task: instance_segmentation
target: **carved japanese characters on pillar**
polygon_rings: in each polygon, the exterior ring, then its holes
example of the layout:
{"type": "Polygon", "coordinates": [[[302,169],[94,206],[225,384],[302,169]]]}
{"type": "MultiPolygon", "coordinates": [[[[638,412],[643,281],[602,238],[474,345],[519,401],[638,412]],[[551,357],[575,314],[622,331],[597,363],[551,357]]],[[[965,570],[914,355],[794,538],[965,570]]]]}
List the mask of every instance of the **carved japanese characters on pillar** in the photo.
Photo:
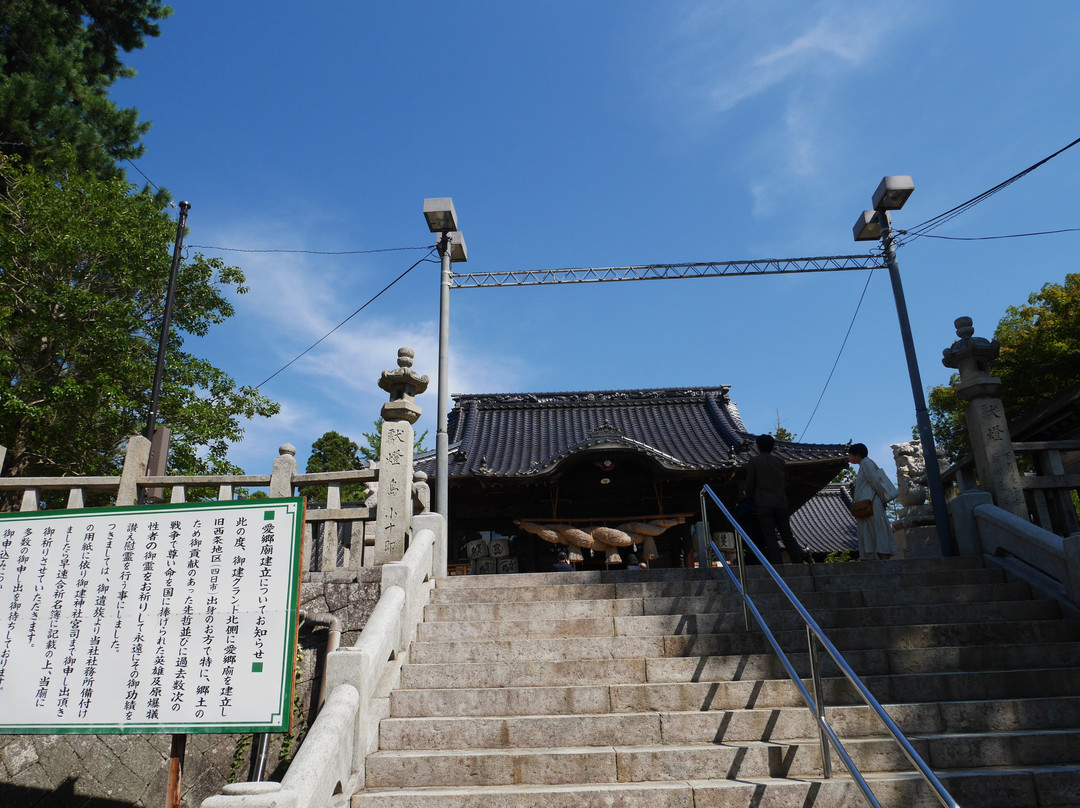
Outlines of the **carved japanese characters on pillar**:
{"type": "Polygon", "coordinates": [[[954,323],[959,339],[943,352],[943,364],[958,371],[960,380],[955,389],[956,396],[968,401],[965,415],[980,485],[991,493],[998,506],[1024,519],[1029,517],[1007,422],[1001,402],[997,397],[1001,384],[1000,379],[990,375],[989,364],[1000,352],[1000,343],[973,336],[972,318],[960,317],[954,323]]]}
{"type": "Polygon", "coordinates": [[[412,370],[414,352],[408,348],[401,348],[398,353],[398,368],[382,372],[378,386],[389,393],[390,401],[383,405],[381,412],[383,420],[379,466],[379,482],[376,498],[376,529],[375,558],[377,564],[400,560],[404,554],[412,516],[414,424],[421,414],[421,409],[415,404],[415,396],[424,392],[429,384],[428,376],[420,376],[412,370]]]}

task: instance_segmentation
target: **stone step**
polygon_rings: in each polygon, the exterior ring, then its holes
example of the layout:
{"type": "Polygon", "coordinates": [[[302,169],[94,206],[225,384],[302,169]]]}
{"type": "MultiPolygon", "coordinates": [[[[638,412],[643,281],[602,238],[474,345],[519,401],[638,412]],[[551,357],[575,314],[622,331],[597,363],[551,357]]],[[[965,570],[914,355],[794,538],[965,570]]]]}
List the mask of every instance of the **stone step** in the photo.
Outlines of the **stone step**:
{"type": "Polygon", "coordinates": [[[407,788],[384,791],[359,792],[352,799],[352,808],[540,808],[667,808],[695,808],[695,789],[687,782],[664,783],[579,784],[561,785],[521,785],[494,787],[407,788]]]}
{"type": "MultiPolygon", "coordinates": [[[[820,750],[812,715],[756,627],[746,631],[740,604],[723,570],[647,570],[439,578],[380,728],[380,750],[366,759],[367,790],[353,798],[353,808],[499,808],[550,807],[829,808],[867,804],[834,754],[835,778],[822,781],[820,750]]],[[[1001,571],[984,569],[976,558],[784,566],[780,573],[964,808],[1080,808],[1080,621],[1062,619],[1056,602],[1032,600],[1026,586],[1005,583],[1001,571]]],[[[822,652],[826,713],[885,808],[927,808],[940,804],[872,713],[822,652]]],[[[763,568],[747,567],[748,587],[801,676],[808,670],[805,630],[763,568]]]]}
{"type": "MultiPolygon", "coordinates": [[[[864,684],[880,703],[912,703],[1052,697],[1080,695],[1080,672],[1075,669],[1034,669],[1025,671],[937,673],[894,676],[871,676],[863,678],[864,684]]],[[[614,712],[724,710],[747,707],[771,708],[804,704],[791,680],[774,680],[698,683],[642,684],[612,685],[608,710],[614,712]]],[[[826,706],[861,703],[853,687],[843,678],[823,678],[824,699],[826,706]]]]}
{"type": "MultiPolygon", "coordinates": [[[[736,780],[698,778],[671,782],[574,785],[522,785],[491,787],[410,788],[360,793],[353,797],[352,808],[573,808],[794,808],[850,808],[866,806],[866,799],[851,778],[840,772],[831,779],[748,778],[736,780]]],[[[1075,786],[1080,777],[1080,766],[1034,766],[952,770],[935,773],[960,805],[984,808],[1034,808],[1041,805],[1057,808],[1080,808],[1075,786]]],[[[919,775],[902,773],[870,774],[865,777],[882,808],[938,808],[942,804],[919,775]]]]}
{"type": "MultiPolygon", "coordinates": [[[[731,654],[722,656],[549,660],[528,659],[469,663],[407,663],[402,670],[401,687],[407,689],[459,687],[554,686],[562,684],[601,681],[609,683],[652,682],[731,681],[752,678],[774,679],[788,677],[786,670],[775,653],[762,654],[731,654]]],[[[1053,667],[1080,668],[1080,643],[1058,644],[961,647],[932,649],[850,650],[844,653],[847,663],[861,677],[890,674],[1006,670],[1053,667]]],[[[809,652],[788,653],[788,658],[801,677],[811,676],[809,652]]],[[[827,676],[841,675],[840,667],[823,650],[819,654],[822,673],[827,676]]]]}
{"type": "MultiPolygon", "coordinates": [[[[414,641],[410,649],[410,660],[419,663],[537,660],[555,660],[640,657],[645,658],[754,653],[769,653],[771,649],[761,632],[747,632],[738,630],[721,634],[575,638],[567,637],[488,639],[432,642],[414,641]]],[[[842,651],[886,647],[899,650],[924,648],[1019,644],[1025,642],[1044,644],[1080,641],[1080,620],[1036,620],[987,623],[937,624],[868,628],[830,629],[827,636],[842,651]]],[[[805,630],[774,632],[782,647],[790,649],[805,647],[805,630]]]]}
{"type": "MultiPolygon", "coordinates": [[[[821,760],[816,741],[788,744],[762,743],[595,747],[561,747],[517,749],[433,750],[402,750],[372,753],[366,760],[366,788],[390,788],[447,786],[497,786],[525,784],[549,785],[671,781],[690,778],[710,771],[730,778],[749,777],[820,776],[821,760]]],[[[853,760],[886,761],[898,769],[902,760],[889,756],[884,740],[856,741],[848,748],[853,760]]]]}
{"type": "MultiPolygon", "coordinates": [[[[387,718],[380,725],[380,749],[393,750],[554,747],[562,744],[573,746],[651,745],[743,741],[782,741],[812,737],[817,730],[813,715],[805,706],[764,710],[703,711],[602,714],[416,718],[387,718]]],[[[1053,699],[1029,699],[886,705],[889,715],[905,733],[924,734],[952,732],[1012,732],[1080,726],[1080,697],[1053,699]]],[[[827,707],[827,718],[841,738],[885,734],[884,726],[868,706],[827,707]]]]}
{"type": "MultiPolygon", "coordinates": [[[[570,619],[589,617],[688,614],[705,614],[742,611],[742,599],[728,587],[727,591],[708,595],[686,595],[675,597],[628,597],[572,600],[528,599],[534,590],[519,593],[521,599],[514,601],[432,604],[425,607],[425,620],[431,622],[465,622],[507,620],[570,619]]],[[[813,613],[820,610],[865,607],[967,603],[1022,600],[1031,596],[1026,584],[1002,584],[990,585],[922,586],[892,591],[876,589],[824,592],[807,592],[797,595],[804,606],[813,613]]],[[[760,593],[752,596],[758,609],[765,613],[793,608],[786,596],[779,593],[760,593]]]]}
{"type": "MultiPolygon", "coordinates": [[[[390,696],[391,717],[565,715],[598,713],[706,711],[801,706],[805,703],[794,684],[787,679],[746,680],[739,681],[614,684],[599,683],[550,687],[523,687],[395,689],[390,696]]],[[[1080,695],[1080,670],[1064,668],[1017,671],[940,673],[864,677],[865,685],[881,703],[917,703],[953,700],[989,700],[1080,695]]],[[[826,706],[862,703],[848,680],[833,677],[822,679],[826,706]]]]}
{"type": "Polygon", "coordinates": [[[446,605],[460,603],[495,603],[529,601],[594,600],[610,599],[618,597],[619,585],[612,583],[537,585],[517,587],[446,587],[439,584],[440,579],[431,593],[430,602],[437,605],[446,605]]]}
{"type": "MultiPolygon", "coordinates": [[[[811,615],[827,633],[839,628],[858,628],[943,623],[976,623],[1024,620],[1052,620],[1060,617],[1060,608],[1055,600],[1025,600],[1021,601],[997,601],[989,603],[967,603],[825,609],[814,610],[811,615]]],[[[744,625],[742,613],[618,616],[613,619],[615,635],[640,636],[723,633],[740,630],[744,625]]],[[[766,619],[772,631],[798,630],[805,624],[793,610],[766,614],[766,619]]]]}
{"type": "MultiPolygon", "coordinates": [[[[743,630],[745,621],[740,611],[719,613],[658,615],[573,617],[565,619],[542,617],[496,620],[425,622],[418,626],[417,639],[422,642],[438,642],[468,640],[494,640],[512,637],[576,637],[637,636],[719,634],[743,630]]],[[[812,617],[828,632],[837,628],[903,626],[915,623],[977,623],[1060,618],[1060,608],[1055,600],[1025,600],[981,603],[931,604],[815,610],[812,617]]],[[[767,613],[766,618],[772,631],[799,630],[804,626],[801,618],[792,610],[767,613]]]]}
{"type": "MultiPolygon", "coordinates": [[[[449,586],[438,583],[431,595],[431,603],[441,605],[456,603],[487,603],[550,600],[595,600],[622,597],[670,597],[707,596],[730,593],[733,586],[725,575],[689,579],[633,580],[627,582],[540,584],[517,586],[449,586]]],[[[951,570],[880,574],[812,574],[790,575],[784,581],[797,594],[816,591],[823,592],[863,591],[877,589],[888,591],[926,586],[975,585],[998,584],[1004,581],[1002,571],[982,568],[962,568],[951,570]]],[[[750,574],[746,584],[751,593],[780,591],[774,581],[759,574],[750,574]]],[[[471,576],[480,584],[490,576],[471,576]]],[[[452,580],[457,581],[470,576],[455,576],[452,580]]]]}
{"type": "MultiPolygon", "coordinates": [[[[824,609],[988,602],[1025,600],[1031,597],[1029,587],[1022,583],[997,583],[944,586],[915,586],[893,590],[870,588],[854,590],[815,591],[795,594],[811,613],[824,609]]],[[[704,596],[650,597],[643,598],[642,614],[651,615],[742,610],[742,599],[735,593],[718,594],[704,596]]],[[[781,593],[750,593],[754,603],[763,612],[789,608],[790,601],[781,593]]]]}
{"type": "MultiPolygon", "coordinates": [[[[668,637],[592,637],[588,638],[555,636],[543,638],[507,638],[499,640],[482,639],[455,641],[414,641],[409,648],[409,661],[417,663],[475,663],[487,661],[549,661],[615,658],[645,658],[665,655],[668,637]]],[[[751,644],[756,650],[763,638],[756,637],[751,644]]]]}
{"type": "MultiPolygon", "coordinates": [[[[521,588],[537,586],[678,581],[708,581],[725,574],[721,569],[667,569],[555,572],[524,573],[509,575],[480,575],[450,576],[437,579],[436,587],[440,589],[456,589],[521,588]]],[[[806,576],[833,577],[849,575],[860,576],[886,576],[901,574],[936,574],[983,568],[981,560],[975,558],[952,557],[948,558],[902,559],[826,564],[782,565],[778,570],[785,579],[806,576]]],[[[759,565],[747,566],[747,577],[767,577],[766,571],[759,565]]]]}
{"type": "Polygon", "coordinates": [[[569,683],[602,681],[609,683],[646,682],[646,660],[642,658],[621,658],[554,661],[524,661],[504,662],[407,664],[402,667],[401,689],[412,689],[462,687],[487,688],[514,686],[556,686],[569,683]]]}
{"type": "Polygon", "coordinates": [[[455,623],[536,620],[565,620],[600,617],[643,615],[645,601],[641,598],[608,598],[610,599],[561,601],[551,600],[521,600],[509,602],[437,604],[424,606],[424,621],[433,623],[444,622],[455,623]]]}
{"type": "MultiPolygon", "coordinates": [[[[848,664],[860,677],[924,673],[1018,670],[1030,668],[1080,668],[1080,643],[1027,644],[885,650],[863,649],[840,651],[848,664]]],[[[771,653],[715,656],[653,658],[646,661],[645,682],[720,681],[753,678],[785,678],[788,674],[777,656],[771,653]]],[[[788,659],[801,677],[811,676],[809,653],[788,651],[788,659]]],[[[823,676],[841,675],[840,668],[827,653],[819,648],[819,658],[823,676]]]]}
{"type": "MultiPolygon", "coordinates": [[[[612,782],[652,782],[689,779],[708,772],[731,779],[771,777],[821,777],[823,769],[817,736],[782,742],[752,741],[686,744],[533,747],[527,748],[450,749],[381,751],[368,756],[366,766],[367,788],[392,788],[437,786],[593,783],[612,782]]],[[[978,760],[984,766],[1072,764],[1080,758],[1080,729],[1062,729],[1033,732],[908,736],[913,747],[932,769],[958,768],[965,761],[978,760]]],[[[844,738],[844,746],[859,772],[908,771],[914,768],[893,738],[844,738]]]]}
{"type": "MultiPolygon", "coordinates": [[[[868,590],[894,591],[925,586],[940,587],[954,585],[991,585],[1004,583],[1004,576],[1001,571],[982,568],[972,568],[931,572],[898,572],[887,574],[809,574],[784,576],[784,583],[800,597],[806,592],[856,592],[868,590]]],[[[622,597],[666,597],[705,596],[732,591],[732,582],[724,575],[707,579],[643,581],[616,584],[617,596],[622,597]]],[[[752,594],[780,592],[779,587],[770,577],[749,574],[751,567],[748,571],[747,588],[752,594]]]]}

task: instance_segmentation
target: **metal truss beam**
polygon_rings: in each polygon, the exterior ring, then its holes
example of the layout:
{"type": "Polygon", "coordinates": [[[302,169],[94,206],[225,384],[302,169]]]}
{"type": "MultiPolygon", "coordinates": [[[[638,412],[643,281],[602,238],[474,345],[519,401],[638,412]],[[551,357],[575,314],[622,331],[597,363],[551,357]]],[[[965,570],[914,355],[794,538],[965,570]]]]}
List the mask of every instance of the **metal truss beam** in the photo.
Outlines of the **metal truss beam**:
{"type": "Polygon", "coordinates": [[[628,267],[600,268],[573,268],[490,272],[451,275],[452,288],[467,288],[631,281],[812,272],[843,271],[865,269],[886,269],[887,265],[882,257],[869,255],[802,258],[671,264],[658,264],[628,267]]]}

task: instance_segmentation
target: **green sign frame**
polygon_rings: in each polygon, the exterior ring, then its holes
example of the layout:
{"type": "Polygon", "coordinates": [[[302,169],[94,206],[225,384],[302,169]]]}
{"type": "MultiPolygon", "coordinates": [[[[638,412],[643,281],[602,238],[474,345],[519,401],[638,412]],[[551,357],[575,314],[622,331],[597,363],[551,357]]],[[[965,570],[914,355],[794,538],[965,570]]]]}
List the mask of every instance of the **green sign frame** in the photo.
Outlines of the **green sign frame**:
{"type": "Polygon", "coordinates": [[[304,527],[303,497],[148,506],[27,512],[0,514],[0,734],[272,733],[289,731],[294,682],[304,527]]]}

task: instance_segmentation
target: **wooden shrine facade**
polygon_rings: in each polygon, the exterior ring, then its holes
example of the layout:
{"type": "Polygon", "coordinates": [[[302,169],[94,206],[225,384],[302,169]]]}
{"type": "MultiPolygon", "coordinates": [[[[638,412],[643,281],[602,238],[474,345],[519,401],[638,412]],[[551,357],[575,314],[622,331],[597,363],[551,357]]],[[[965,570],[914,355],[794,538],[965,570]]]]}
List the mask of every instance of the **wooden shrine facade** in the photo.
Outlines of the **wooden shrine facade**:
{"type": "MultiPolygon", "coordinates": [[[[733,511],[749,457],[755,452],[754,435],[747,431],[726,386],[716,387],[536,394],[458,395],[449,418],[449,488],[450,560],[462,560],[469,541],[508,538],[518,571],[549,570],[557,548],[519,528],[519,522],[572,525],[584,529],[682,516],[684,521],[656,537],[658,556],[652,566],[678,566],[689,549],[690,527],[698,519],[700,490],[707,483],[733,511]]],[[[795,511],[827,485],[846,464],[846,444],[808,444],[778,441],[774,453],[787,462],[790,511],[795,511]]],[[[433,455],[417,457],[417,466],[433,478],[436,472],[433,455]]],[[[603,567],[606,559],[587,553],[578,568],[603,567]]]]}

